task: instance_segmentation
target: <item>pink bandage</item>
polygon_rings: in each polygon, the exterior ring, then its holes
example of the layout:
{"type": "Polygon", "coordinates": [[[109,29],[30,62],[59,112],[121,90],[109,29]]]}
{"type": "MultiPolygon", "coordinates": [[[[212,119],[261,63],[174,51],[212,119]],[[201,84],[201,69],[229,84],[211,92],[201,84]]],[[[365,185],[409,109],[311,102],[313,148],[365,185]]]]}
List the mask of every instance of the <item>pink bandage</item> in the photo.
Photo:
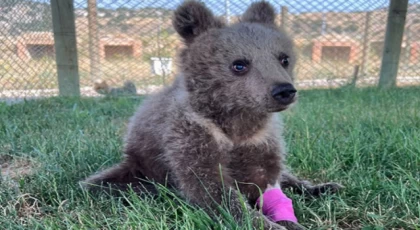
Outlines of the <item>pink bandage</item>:
{"type": "MultiPolygon", "coordinates": [[[[293,207],[292,200],[283,193],[281,189],[271,189],[262,194],[263,200],[263,204],[262,211],[264,215],[271,219],[275,222],[283,220],[291,221],[297,223],[297,219],[295,216],[293,207]]],[[[260,205],[260,201],[261,197],[257,201],[258,206],[260,205]]]]}

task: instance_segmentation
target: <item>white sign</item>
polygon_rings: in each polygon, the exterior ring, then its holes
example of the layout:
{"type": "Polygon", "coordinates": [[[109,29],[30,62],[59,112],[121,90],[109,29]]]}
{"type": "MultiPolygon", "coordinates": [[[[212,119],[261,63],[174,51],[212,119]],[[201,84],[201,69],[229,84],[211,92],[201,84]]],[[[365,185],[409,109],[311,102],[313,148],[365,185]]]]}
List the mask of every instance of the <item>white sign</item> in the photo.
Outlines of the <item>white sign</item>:
{"type": "Polygon", "coordinates": [[[153,74],[160,75],[166,75],[171,73],[172,69],[172,58],[165,58],[153,57],[151,58],[152,64],[152,70],[153,74]]]}

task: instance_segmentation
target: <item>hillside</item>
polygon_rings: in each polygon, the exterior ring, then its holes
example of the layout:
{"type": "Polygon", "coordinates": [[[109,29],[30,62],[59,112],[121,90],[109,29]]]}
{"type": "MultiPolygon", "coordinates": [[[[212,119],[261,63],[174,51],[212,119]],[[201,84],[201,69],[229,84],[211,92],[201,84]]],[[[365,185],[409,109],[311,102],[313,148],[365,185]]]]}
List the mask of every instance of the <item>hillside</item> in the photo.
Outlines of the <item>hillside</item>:
{"type": "MultiPolygon", "coordinates": [[[[105,36],[109,34],[126,34],[130,36],[147,36],[157,33],[158,30],[170,35],[174,33],[170,21],[171,11],[166,9],[158,8],[149,8],[133,9],[122,7],[123,8],[112,9],[98,8],[98,20],[100,36],[105,36]]],[[[365,30],[366,12],[329,12],[325,13],[315,12],[310,13],[290,14],[287,16],[289,32],[295,37],[310,38],[315,38],[323,34],[339,34],[348,35],[358,39],[362,38],[365,30]]],[[[39,31],[51,31],[52,27],[50,5],[46,3],[34,2],[27,0],[9,0],[0,2],[0,35],[5,36],[16,36],[26,32],[39,31]]],[[[383,36],[385,29],[387,9],[377,9],[371,13],[369,33],[379,36],[383,36]]],[[[87,20],[87,10],[83,8],[76,8],[75,13],[79,34],[87,32],[88,21],[87,20]]],[[[409,12],[407,18],[407,25],[420,22],[418,15],[420,11],[420,4],[412,4],[409,8],[409,12]]],[[[413,34],[417,35],[420,31],[414,29],[413,34]]],[[[236,16],[232,16],[233,21],[238,18],[236,16]]],[[[279,14],[277,22],[281,22],[279,14]]]]}

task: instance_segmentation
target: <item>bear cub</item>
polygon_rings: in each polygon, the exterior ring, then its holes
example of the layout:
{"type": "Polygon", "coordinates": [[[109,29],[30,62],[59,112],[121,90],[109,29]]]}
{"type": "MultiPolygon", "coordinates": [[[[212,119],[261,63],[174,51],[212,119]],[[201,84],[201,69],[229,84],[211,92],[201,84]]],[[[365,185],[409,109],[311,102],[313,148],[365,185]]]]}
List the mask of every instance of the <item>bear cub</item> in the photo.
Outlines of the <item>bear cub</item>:
{"type": "Polygon", "coordinates": [[[229,197],[227,209],[239,223],[243,220],[245,206],[252,217],[254,227],[262,226],[266,229],[302,229],[301,225],[283,220],[275,224],[254,208],[257,199],[268,186],[292,187],[295,191],[317,196],[327,190],[334,192],[340,188],[340,184],[332,183],[313,185],[309,182],[300,180],[288,172],[285,166],[285,145],[282,135],[282,125],[277,112],[287,110],[297,99],[297,92],[293,84],[293,71],[296,61],[292,40],[275,23],[275,10],[268,2],[253,2],[238,22],[232,25],[226,25],[220,20],[202,3],[195,1],[186,1],[177,8],[173,17],[173,26],[183,40],[185,47],[179,55],[180,71],[173,84],[145,100],[130,121],[127,133],[125,137],[124,159],[117,165],[84,180],[85,187],[91,190],[110,188],[120,190],[131,188],[138,192],[156,192],[156,187],[141,180],[147,180],[166,185],[178,192],[189,202],[219,215],[218,208],[229,197]],[[240,194],[247,199],[246,205],[241,202],[240,194]]]}

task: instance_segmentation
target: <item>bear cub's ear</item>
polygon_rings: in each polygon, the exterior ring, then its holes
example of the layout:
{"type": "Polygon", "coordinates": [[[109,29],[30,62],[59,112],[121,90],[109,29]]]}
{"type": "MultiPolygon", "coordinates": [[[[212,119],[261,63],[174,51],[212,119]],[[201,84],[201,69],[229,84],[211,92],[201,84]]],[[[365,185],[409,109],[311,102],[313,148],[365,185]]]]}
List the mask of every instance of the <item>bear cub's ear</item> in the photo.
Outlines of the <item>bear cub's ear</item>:
{"type": "Polygon", "coordinates": [[[194,38],[206,31],[212,28],[221,28],[224,26],[221,21],[214,17],[213,13],[202,3],[197,1],[188,0],[179,6],[174,13],[174,16],[172,22],[173,25],[178,34],[183,38],[187,45],[193,42],[194,38]]]}
{"type": "Polygon", "coordinates": [[[272,5],[267,2],[262,1],[260,2],[255,2],[251,4],[244,14],[242,18],[243,23],[244,22],[258,23],[269,24],[275,24],[275,11],[272,5]]]}

